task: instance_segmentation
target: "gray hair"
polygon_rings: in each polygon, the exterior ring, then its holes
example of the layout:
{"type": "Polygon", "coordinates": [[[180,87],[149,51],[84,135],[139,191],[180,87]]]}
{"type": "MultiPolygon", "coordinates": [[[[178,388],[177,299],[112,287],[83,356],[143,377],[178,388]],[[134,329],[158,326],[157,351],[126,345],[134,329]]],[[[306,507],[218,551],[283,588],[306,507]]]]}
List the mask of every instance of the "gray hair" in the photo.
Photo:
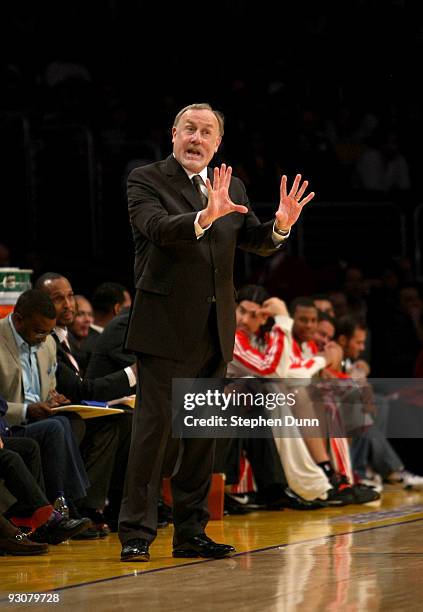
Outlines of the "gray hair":
{"type": "Polygon", "coordinates": [[[176,127],[179,121],[184,113],[190,110],[208,110],[212,112],[215,116],[218,122],[220,136],[222,137],[224,133],[224,118],[223,114],[219,111],[213,109],[210,104],[206,103],[196,103],[187,106],[180,110],[177,114],[175,118],[173,123],[173,127],[176,127]]]}

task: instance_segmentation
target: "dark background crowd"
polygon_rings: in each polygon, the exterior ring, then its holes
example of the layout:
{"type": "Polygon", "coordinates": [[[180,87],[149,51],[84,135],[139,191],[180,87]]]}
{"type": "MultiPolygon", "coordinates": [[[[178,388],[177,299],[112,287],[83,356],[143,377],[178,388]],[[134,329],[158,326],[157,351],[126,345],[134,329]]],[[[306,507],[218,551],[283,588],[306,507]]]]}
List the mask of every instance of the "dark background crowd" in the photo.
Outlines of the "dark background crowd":
{"type": "MultiPolygon", "coordinates": [[[[423,110],[419,68],[423,42],[423,24],[419,3],[408,0],[355,0],[281,3],[228,0],[207,5],[190,1],[167,5],[131,0],[75,0],[69,3],[4,2],[0,9],[0,177],[2,203],[0,217],[0,267],[31,268],[32,282],[41,293],[29,292],[32,303],[19,307],[13,321],[23,333],[40,313],[50,321],[53,335],[59,362],[58,391],[77,404],[92,386],[89,399],[104,401],[134,391],[134,372],[121,350],[133,291],[133,244],[126,205],[126,179],[132,168],[165,158],[171,151],[171,126],[176,113],[189,103],[208,102],[226,116],[225,135],[215,161],[230,164],[246,186],[254,211],[261,220],[272,219],[277,207],[281,174],[286,174],[290,183],[299,171],[318,195],[304,210],[287,243],[274,257],[264,259],[240,252],[235,265],[236,288],[253,282],[287,303],[304,329],[318,326],[316,301],[333,306],[332,337],[341,320],[355,320],[350,336],[344,338],[342,373],[347,372],[348,359],[364,363],[370,377],[405,378],[423,376],[423,307],[421,254],[423,215],[420,187],[423,110]],[[90,371],[92,356],[85,364],[89,334],[101,337],[105,354],[109,341],[120,359],[104,371],[90,371]],[[104,284],[121,296],[104,307],[104,284]],[[104,385],[108,376],[113,389],[99,395],[95,384],[104,385]],[[68,393],[66,385],[69,380],[89,386],[68,393]],[[312,311],[305,323],[297,312],[312,311]],[[68,331],[78,340],[71,346],[68,331]],[[116,379],[124,390],[116,392],[116,379]]],[[[36,441],[51,426],[79,444],[68,457],[72,477],[82,480],[63,479],[64,467],[47,456],[55,444],[39,445],[51,484],[39,503],[44,513],[31,528],[47,526],[35,554],[46,552],[46,543],[105,537],[116,524],[131,427],[129,411],[84,425],[59,417],[17,426],[36,441]]],[[[383,439],[380,458],[395,457],[388,470],[373,470],[381,479],[407,487],[422,488],[423,477],[407,472],[383,439]]],[[[393,444],[408,468],[422,473],[420,440],[398,439],[393,444]]],[[[10,534],[10,524],[0,524],[0,552],[23,551],[10,534]]],[[[13,402],[13,375],[6,375],[0,390],[2,415],[13,402]]],[[[30,420],[38,421],[37,412],[44,401],[30,403],[30,420]]],[[[364,454],[366,470],[378,454],[369,447],[364,454]]],[[[324,471],[331,461],[313,456],[317,466],[324,471]]],[[[12,451],[9,423],[1,433],[12,451]]],[[[163,501],[159,502],[163,527],[168,522],[163,501]]],[[[349,503],[368,503],[350,495],[349,503]]],[[[56,440],[57,456],[66,456],[56,440]]],[[[372,440],[382,440],[375,426],[372,440]]]]}
{"type": "Polygon", "coordinates": [[[237,263],[237,283],[258,282],[287,301],[296,296],[339,291],[348,308],[366,315],[373,337],[372,367],[374,375],[413,375],[421,341],[421,275],[420,248],[423,219],[419,188],[421,131],[423,118],[419,80],[415,72],[423,43],[423,23],[416,3],[407,0],[279,3],[220,2],[211,7],[192,2],[167,7],[139,1],[106,0],[71,4],[15,2],[2,5],[0,84],[0,162],[3,200],[0,228],[0,264],[34,269],[34,279],[52,268],[70,276],[77,291],[89,295],[101,281],[113,280],[131,288],[133,247],[126,206],[125,179],[131,168],[165,157],[171,152],[170,131],[175,112],[190,102],[208,101],[226,115],[226,133],[216,161],[229,162],[244,181],[257,216],[270,219],[276,207],[281,174],[303,173],[317,194],[281,254],[267,261],[240,253],[237,263]],[[385,330],[399,327],[388,338],[385,330]],[[396,349],[404,344],[405,357],[396,349]]]}

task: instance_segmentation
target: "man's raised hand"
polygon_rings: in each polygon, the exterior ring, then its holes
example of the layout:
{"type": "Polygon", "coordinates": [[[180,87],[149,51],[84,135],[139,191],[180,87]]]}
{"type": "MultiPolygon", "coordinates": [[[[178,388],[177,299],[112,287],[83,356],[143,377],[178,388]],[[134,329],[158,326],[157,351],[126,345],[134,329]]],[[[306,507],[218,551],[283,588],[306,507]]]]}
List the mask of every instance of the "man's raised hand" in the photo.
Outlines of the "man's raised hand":
{"type": "Polygon", "coordinates": [[[232,167],[222,164],[220,168],[214,168],[213,186],[208,178],[206,180],[206,185],[208,192],[208,202],[207,206],[201,213],[199,219],[199,223],[202,228],[206,227],[219,218],[235,212],[246,214],[249,210],[246,206],[233,203],[229,195],[229,188],[232,172],[232,167]]]}
{"type": "Polygon", "coordinates": [[[314,197],[316,193],[312,192],[305,197],[303,197],[308,186],[308,181],[305,180],[301,185],[301,175],[297,174],[294,180],[291,190],[287,193],[287,179],[286,174],[282,176],[280,187],[280,201],[278,210],[276,213],[276,223],[277,229],[284,231],[288,231],[297,220],[301,212],[304,205],[311,201],[314,197]]]}

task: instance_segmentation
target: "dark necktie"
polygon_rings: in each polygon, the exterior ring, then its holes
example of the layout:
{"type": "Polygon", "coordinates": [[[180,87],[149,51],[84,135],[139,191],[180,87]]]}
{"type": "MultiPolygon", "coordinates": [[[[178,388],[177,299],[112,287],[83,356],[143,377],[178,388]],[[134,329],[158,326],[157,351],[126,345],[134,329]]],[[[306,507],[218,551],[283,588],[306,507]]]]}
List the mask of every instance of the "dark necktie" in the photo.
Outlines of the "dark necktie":
{"type": "Polygon", "coordinates": [[[200,175],[195,175],[192,177],[192,181],[200,197],[204,209],[207,205],[208,199],[204,192],[202,191],[201,186],[205,187],[205,183],[200,175]]]}
{"type": "Polygon", "coordinates": [[[75,357],[73,356],[69,343],[67,339],[63,339],[60,343],[63,349],[66,353],[69,360],[72,364],[76,371],[79,373],[80,370],[79,365],[75,357]]]}

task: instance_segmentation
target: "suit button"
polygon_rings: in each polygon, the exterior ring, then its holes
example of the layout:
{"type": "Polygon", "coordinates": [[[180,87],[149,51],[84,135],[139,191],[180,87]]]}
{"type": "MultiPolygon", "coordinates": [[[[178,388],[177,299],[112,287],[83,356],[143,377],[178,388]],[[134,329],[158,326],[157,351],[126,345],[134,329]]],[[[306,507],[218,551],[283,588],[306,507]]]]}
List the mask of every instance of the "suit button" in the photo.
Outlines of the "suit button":
{"type": "Polygon", "coordinates": [[[217,275],[219,271],[218,268],[215,268],[214,273],[217,275]]]}

